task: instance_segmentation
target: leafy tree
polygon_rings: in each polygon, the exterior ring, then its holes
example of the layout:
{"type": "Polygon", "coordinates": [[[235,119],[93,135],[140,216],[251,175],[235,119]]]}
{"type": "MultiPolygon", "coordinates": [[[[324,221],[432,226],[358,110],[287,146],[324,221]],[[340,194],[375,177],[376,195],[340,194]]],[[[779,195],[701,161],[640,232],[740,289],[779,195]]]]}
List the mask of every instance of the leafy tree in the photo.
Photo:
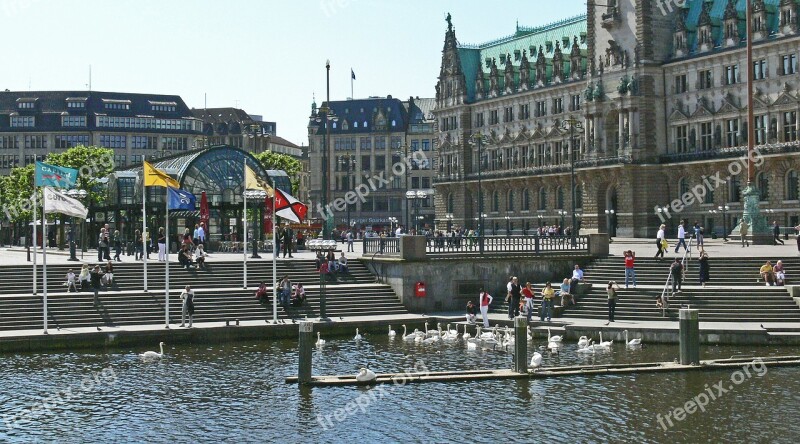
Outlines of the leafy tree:
{"type": "Polygon", "coordinates": [[[274,170],[284,170],[288,175],[291,181],[292,187],[292,194],[296,196],[298,194],[299,182],[299,176],[302,171],[302,166],[301,162],[293,157],[288,155],[269,151],[267,151],[253,155],[261,164],[263,168],[274,170]]]}
{"type": "Polygon", "coordinates": [[[30,221],[32,218],[32,202],[29,200],[33,193],[33,180],[34,166],[33,164],[22,167],[16,167],[11,169],[9,175],[3,177],[0,183],[0,200],[3,206],[3,217],[8,219],[12,222],[25,221],[30,221]]]}
{"type": "Polygon", "coordinates": [[[114,150],[101,147],[80,145],[59,153],[50,153],[44,162],[55,165],[77,169],[79,173],[75,188],[86,190],[89,194],[89,199],[95,202],[102,202],[105,197],[105,190],[98,180],[110,174],[115,167],[114,160],[114,150]]]}

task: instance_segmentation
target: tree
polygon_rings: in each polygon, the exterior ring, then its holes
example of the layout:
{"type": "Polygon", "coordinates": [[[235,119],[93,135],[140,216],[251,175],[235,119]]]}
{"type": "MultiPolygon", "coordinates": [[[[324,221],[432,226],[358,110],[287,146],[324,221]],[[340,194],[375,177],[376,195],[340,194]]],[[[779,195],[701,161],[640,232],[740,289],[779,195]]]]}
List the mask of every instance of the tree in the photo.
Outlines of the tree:
{"type": "Polygon", "coordinates": [[[54,165],[78,169],[78,176],[75,188],[86,190],[89,194],[89,200],[96,202],[104,201],[105,190],[101,188],[99,180],[109,175],[115,169],[114,153],[112,149],[100,147],[79,145],[60,153],[50,153],[44,162],[54,165]]]}
{"type": "Polygon", "coordinates": [[[299,182],[299,176],[302,171],[302,165],[300,161],[291,156],[284,154],[269,151],[268,151],[253,155],[260,163],[264,169],[273,170],[284,170],[288,175],[291,181],[292,187],[292,194],[296,196],[298,194],[299,182]]]}
{"type": "Polygon", "coordinates": [[[23,167],[16,167],[11,169],[9,175],[3,177],[0,183],[0,192],[3,209],[3,217],[7,218],[10,222],[29,221],[32,219],[32,203],[30,199],[33,193],[33,182],[34,165],[30,164],[23,167]]]}

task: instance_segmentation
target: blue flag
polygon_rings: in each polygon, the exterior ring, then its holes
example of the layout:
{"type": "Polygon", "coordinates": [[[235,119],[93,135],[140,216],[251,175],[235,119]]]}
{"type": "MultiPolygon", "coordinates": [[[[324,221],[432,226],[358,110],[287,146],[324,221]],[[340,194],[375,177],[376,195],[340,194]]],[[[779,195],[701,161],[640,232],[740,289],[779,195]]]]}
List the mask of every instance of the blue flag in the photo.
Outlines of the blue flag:
{"type": "Polygon", "coordinates": [[[168,210],[195,210],[196,199],[194,195],[184,190],[171,187],[168,187],[168,210]]]}
{"type": "Polygon", "coordinates": [[[78,174],[78,170],[64,167],[56,166],[37,161],[35,163],[35,186],[51,186],[57,188],[70,188],[75,185],[78,174]]]}

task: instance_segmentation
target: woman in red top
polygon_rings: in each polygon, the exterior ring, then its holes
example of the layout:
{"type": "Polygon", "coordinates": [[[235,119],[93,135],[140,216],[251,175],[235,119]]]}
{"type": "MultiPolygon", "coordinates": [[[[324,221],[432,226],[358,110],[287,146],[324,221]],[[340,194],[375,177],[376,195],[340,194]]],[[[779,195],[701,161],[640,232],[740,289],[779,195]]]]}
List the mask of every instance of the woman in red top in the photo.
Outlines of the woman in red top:
{"type": "Polygon", "coordinates": [[[526,313],[527,318],[527,322],[530,322],[534,311],[534,299],[533,301],[534,293],[530,282],[526,282],[525,286],[521,292],[524,298],[524,305],[526,313]]]}
{"type": "Polygon", "coordinates": [[[634,266],[635,256],[635,252],[629,250],[624,253],[625,257],[625,287],[627,290],[628,286],[629,277],[632,279],[633,287],[636,288],[636,278],[634,266]]]}
{"type": "Polygon", "coordinates": [[[484,328],[490,328],[488,317],[488,312],[489,306],[493,299],[491,295],[487,292],[481,289],[479,298],[480,302],[480,308],[484,326],[484,328]]]}

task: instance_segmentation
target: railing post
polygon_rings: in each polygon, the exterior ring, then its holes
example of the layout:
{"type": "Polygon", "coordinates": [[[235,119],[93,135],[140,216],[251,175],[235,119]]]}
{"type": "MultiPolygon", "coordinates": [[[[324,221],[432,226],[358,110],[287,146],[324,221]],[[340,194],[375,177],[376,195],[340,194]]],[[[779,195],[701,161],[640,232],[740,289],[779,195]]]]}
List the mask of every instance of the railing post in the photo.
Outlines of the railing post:
{"type": "Polygon", "coordinates": [[[679,314],[679,328],[680,350],[680,365],[697,365],[700,363],[699,346],[699,310],[695,309],[680,309],[679,314]]]}
{"type": "Polygon", "coordinates": [[[535,239],[535,253],[538,254],[540,253],[540,238],[538,235],[535,239]]]}

